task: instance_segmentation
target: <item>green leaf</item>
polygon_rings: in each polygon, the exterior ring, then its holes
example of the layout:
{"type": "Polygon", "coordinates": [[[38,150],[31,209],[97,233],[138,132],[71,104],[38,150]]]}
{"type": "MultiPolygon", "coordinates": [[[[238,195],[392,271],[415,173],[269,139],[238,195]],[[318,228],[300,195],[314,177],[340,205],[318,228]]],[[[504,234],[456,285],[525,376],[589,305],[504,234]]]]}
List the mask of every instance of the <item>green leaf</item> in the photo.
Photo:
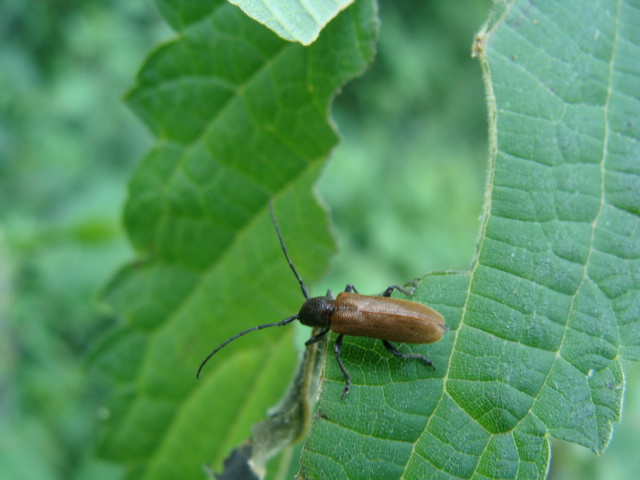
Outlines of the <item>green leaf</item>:
{"type": "Polygon", "coordinates": [[[640,245],[639,80],[640,8],[632,2],[597,1],[586,4],[558,0],[546,2],[499,2],[483,31],[477,36],[475,49],[484,67],[491,128],[491,160],[487,202],[477,256],[469,273],[427,275],[416,297],[442,313],[452,330],[437,344],[402,348],[431,357],[438,369],[434,374],[422,366],[395,360],[374,340],[352,338],[345,342],[342,358],[354,381],[350,397],[340,400],[344,379],[336,364],[329,361],[318,415],[306,444],[301,461],[301,479],[363,478],[363,472],[375,472],[375,478],[546,478],[549,459],[549,436],[583,445],[601,454],[611,438],[612,423],[620,418],[624,381],[620,358],[638,360],[640,351],[640,245]]]}
{"type": "Polygon", "coordinates": [[[317,39],[319,33],[326,25],[331,20],[341,11],[353,3],[353,0],[313,0],[309,1],[293,0],[228,0],[238,6],[249,16],[268,27],[283,39],[299,42],[307,46],[317,39]]]}
{"type": "MultiPolygon", "coordinates": [[[[423,278],[413,299],[438,309],[452,330],[432,345],[397,345],[401,351],[421,353],[435,362],[435,372],[416,362],[398,360],[373,339],[346,337],[341,355],[354,383],[349,397],[340,399],[345,380],[334,359],[328,356],[319,407],[301,456],[300,477],[309,479],[544,478],[548,469],[550,436],[584,445],[601,454],[621,413],[624,379],[620,358],[640,359],[640,279],[638,126],[638,9],[632,4],[601,0],[577,7],[568,0],[543,2],[499,2],[474,46],[484,68],[490,119],[491,160],[487,200],[477,255],[469,272],[431,274],[423,278]]],[[[179,35],[149,57],[128,102],[158,138],[157,143],[133,177],[125,221],[141,260],[123,269],[109,287],[109,298],[125,323],[107,339],[93,360],[112,378],[116,393],[110,406],[99,453],[127,465],[129,478],[201,478],[204,463],[220,472],[223,458],[249,438],[251,428],[282,395],[293,373],[292,329],[272,329],[237,340],[208,363],[198,384],[192,378],[202,358],[221,341],[249,327],[282,319],[300,308],[299,289],[282,257],[266,210],[268,199],[277,196],[276,212],[292,258],[307,283],[319,278],[332,248],[325,217],[310,192],[336,137],[329,121],[329,104],[337,89],[364,68],[371,57],[376,25],[374,6],[362,0],[336,17],[309,48],[287,43],[225,3],[158,1],[159,7],[179,35]]]]}
{"type": "Polygon", "coordinates": [[[208,363],[199,382],[194,381],[197,368],[206,354],[225,339],[246,328],[283,319],[297,312],[302,298],[296,282],[284,259],[266,207],[271,198],[276,197],[276,212],[290,252],[304,278],[311,283],[324,270],[333,247],[325,215],[311,191],[326,157],[338,139],[329,118],[329,105],[338,88],[363,70],[372,58],[377,25],[373,2],[361,1],[334,19],[310,48],[284,41],[226,2],[160,1],[157,5],[177,32],[176,38],[155,50],[145,63],[127,100],[132,109],[146,122],[158,141],[133,175],[125,215],[126,228],[140,260],[122,269],[107,288],[107,299],[123,319],[123,325],[104,341],[92,360],[113,382],[115,395],[106,410],[99,455],[126,464],[129,478],[148,479],[202,478],[202,467],[208,463],[218,472],[226,455],[251,435],[251,426],[263,418],[267,409],[275,405],[292,378],[297,357],[292,340],[294,328],[272,329],[236,341],[208,363]]]}

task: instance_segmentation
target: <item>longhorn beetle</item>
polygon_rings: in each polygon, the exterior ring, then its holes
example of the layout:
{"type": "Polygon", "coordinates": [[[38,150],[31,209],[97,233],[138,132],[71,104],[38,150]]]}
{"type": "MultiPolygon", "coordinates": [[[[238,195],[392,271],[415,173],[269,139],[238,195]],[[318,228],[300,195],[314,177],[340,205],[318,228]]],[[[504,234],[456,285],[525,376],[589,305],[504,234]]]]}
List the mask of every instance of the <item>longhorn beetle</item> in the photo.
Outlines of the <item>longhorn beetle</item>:
{"type": "Polygon", "coordinates": [[[264,328],[287,325],[297,319],[304,325],[323,328],[320,332],[305,342],[306,346],[316,343],[331,330],[338,334],[333,348],[339,366],[345,378],[345,386],[342,394],[342,398],[349,393],[351,384],[350,376],[340,358],[344,335],[352,335],[380,339],[387,350],[397,357],[420,360],[435,370],[433,363],[420,354],[402,354],[389,341],[419,344],[432,343],[438,341],[448,329],[439,313],[420,303],[389,297],[394,290],[399,290],[409,296],[413,294],[415,286],[409,291],[395,285],[389,286],[381,296],[361,295],[351,283],[336,298],[329,289],[326,296],[310,298],[307,287],[295,267],[289,256],[273,211],[272,203],[269,203],[270,214],[285,257],[300,285],[305,301],[298,313],[279,322],[256,326],[241,332],[225,341],[211,352],[202,362],[197,372],[196,379],[198,379],[202,369],[211,357],[230,342],[250,332],[264,328]]]}

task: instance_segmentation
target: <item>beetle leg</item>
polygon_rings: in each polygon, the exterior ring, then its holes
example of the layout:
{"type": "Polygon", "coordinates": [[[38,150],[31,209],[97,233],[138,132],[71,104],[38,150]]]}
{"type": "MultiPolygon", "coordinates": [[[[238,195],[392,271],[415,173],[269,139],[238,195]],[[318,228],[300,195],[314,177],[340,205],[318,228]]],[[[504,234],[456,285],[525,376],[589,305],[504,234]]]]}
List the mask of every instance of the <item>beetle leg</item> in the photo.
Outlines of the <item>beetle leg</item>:
{"type": "Polygon", "coordinates": [[[342,343],[344,335],[340,334],[337,338],[334,345],[334,350],[337,361],[340,368],[345,377],[345,386],[344,390],[342,394],[343,399],[349,392],[351,383],[349,374],[345,368],[340,358],[340,355],[342,347],[342,343]]]}
{"type": "Polygon", "coordinates": [[[332,300],[335,299],[335,298],[331,289],[328,289],[326,293],[326,296],[332,299],[332,300]]]}
{"type": "Polygon", "coordinates": [[[330,331],[329,327],[316,335],[312,337],[305,342],[305,346],[308,346],[317,342],[320,341],[325,334],[330,331]]]}
{"type": "Polygon", "coordinates": [[[382,297],[390,297],[393,290],[397,290],[401,292],[407,296],[412,296],[416,289],[416,288],[415,284],[411,289],[406,289],[402,287],[395,285],[391,285],[386,289],[382,295],[382,297]]]}
{"type": "Polygon", "coordinates": [[[354,293],[354,292],[358,294],[359,293],[355,286],[351,284],[347,284],[346,289],[345,287],[345,292],[350,293],[354,293]]]}
{"type": "Polygon", "coordinates": [[[406,359],[408,358],[421,360],[434,370],[436,369],[432,362],[425,357],[419,354],[404,354],[400,352],[388,341],[382,339],[382,342],[386,349],[391,353],[395,355],[406,359]]]}

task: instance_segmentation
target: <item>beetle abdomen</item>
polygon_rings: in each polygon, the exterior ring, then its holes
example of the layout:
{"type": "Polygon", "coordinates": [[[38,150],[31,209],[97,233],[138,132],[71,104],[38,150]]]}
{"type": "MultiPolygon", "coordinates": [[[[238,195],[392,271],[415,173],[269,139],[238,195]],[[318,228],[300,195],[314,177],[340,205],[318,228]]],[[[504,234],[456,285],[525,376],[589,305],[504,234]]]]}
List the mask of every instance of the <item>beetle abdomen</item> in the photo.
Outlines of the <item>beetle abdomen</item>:
{"type": "Polygon", "coordinates": [[[341,292],[334,301],[335,310],[330,319],[330,327],[333,332],[349,335],[360,336],[405,343],[430,343],[438,341],[446,331],[444,319],[439,313],[422,304],[402,299],[364,295],[346,292],[341,292]]]}

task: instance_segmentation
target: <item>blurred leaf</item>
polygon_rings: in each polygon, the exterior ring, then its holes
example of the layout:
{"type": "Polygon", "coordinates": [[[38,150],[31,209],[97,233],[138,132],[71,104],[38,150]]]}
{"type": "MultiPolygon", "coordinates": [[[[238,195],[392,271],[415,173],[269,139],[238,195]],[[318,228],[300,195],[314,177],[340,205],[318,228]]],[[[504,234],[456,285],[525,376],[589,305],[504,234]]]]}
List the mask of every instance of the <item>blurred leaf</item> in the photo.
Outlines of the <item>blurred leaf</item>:
{"type": "Polygon", "coordinates": [[[283,257],[266,209],[270,197],[277,197],[276,213],[292,257],[305,280],[314,281],[325,268],[333,244],[327,232],[327,221],[311,191],[328,153],[338,140],[328,117],[330,102],[338,89],[366,66],[372,57],[377,25],[372,2],[360,1],[329,24],[316,43],[308,48],[285,42],[226,2],[194,2],[158,1],[160,9],[178,32],[177,38],[157,49],[147,60],[127,101],[159,139],[131,180],[125,220],[130,238],[140,254],[140,261],[124,268],[109,285],[107,297],[124,319],[124,325],[107,338],[92,359],[115,384],[115,395],[106,412],[100,455],[128,465],[128,478],[202,478],[202,467],[209,462],[219,472],[224,457],[250,435],[250,426],[265,416],[266,409],[274,405],[290,380],[297,359],[292,341],[293,329],[271,329],[238,341],[208,363],[198,384],[194,373],[205,355],[225,339],[250,326],[280,320],[300,308],[300,291],[283,257]]]}
{"type": "Polygon", "coordinates": [[[303,452],[301,479],[345,478],[360,479],[375,472],[375,478],[545,478],[549,460],[549,435],[603,452],[611,437],[612,423],[620,418],[624,380],[620,358],[639,360],[640,272],[638,126],[639,99],[638,36],[639,9],[630,2],[599,1],[577,6],[571,0],[540,3],[499,2],[484,31],[478,35],[476,49],[484,66],[491,124],[491,165],[488,200],[477,257],[469,274],[436,274],[425,278],[416,297],[442,312],[453,331],[437,344],[402,348],[428,355],[439,369],[434,373],[412,362],[398,362],[376,341],[352,337],[345,342],[342,357],[355,385],[346,401],[339,397],[345,381],[335,362],[329,362],[319,412],[303,452]]]}
{"type": "Polygon", "coordinates": [[[307,46],[317,39],[319,33],[326,25],[331,20],[341,11],[353,3],[353,0],[310,0],[305,1],[299,0],[228,0],[238,6],[248,15],[269,28],[285,40],[297,41],[307,46]]]}

